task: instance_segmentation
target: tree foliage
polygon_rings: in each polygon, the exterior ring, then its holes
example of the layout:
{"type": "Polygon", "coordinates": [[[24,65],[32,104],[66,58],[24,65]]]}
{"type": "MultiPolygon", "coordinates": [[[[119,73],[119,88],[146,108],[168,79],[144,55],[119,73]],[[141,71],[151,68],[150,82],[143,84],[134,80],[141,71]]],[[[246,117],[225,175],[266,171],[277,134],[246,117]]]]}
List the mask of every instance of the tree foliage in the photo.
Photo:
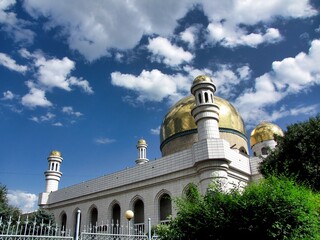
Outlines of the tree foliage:
{"type": "Polygon", "coordinates": [[[45,209],[38,209],[38,210],[34,212],[30,215],[30,219],[28,219],[32,222],[36,221],[36,225],[44,224],[46,226],[50,225],[51,226],[55,226],[55,219],[53,213],[52,213],[45,209]]]}
{"type": "Polygon", "coordinates": [[[306,184],[314,190],[319,191],[320,189],[320,149],[319,145],[320,139],[320,114],[318,116],[311,118],[307,121],[290,125],[288,126],[284,137],[278,136],[276,137],[277,145],[276,149],[262,162],[260,169],[261,173],[265,176],[274,175],[283,175],[294,178],[301,184],[306,184]]]}
{"type": "Polygon", "coordinates": [[[6,222],[11,218],[13,221],[18,219],[18,217],[21,213],[21,211],[19,208],[12,206],[8,203],[7,193],[7,189],[6,186],[5,186],[0,183],[0,217],[1,217],[3,222],[6,222]]]}
{"type": "Polygon", "coordinates": [[[320,227],[319,210],[320,196],[309,189],[296,184],[294,181],[282,178],[271,177],[250,185],[240,193],[237,189],[225,193],[214,187],[208,190],[205,196],[200,195],[199,191],[192,189],[192,196],[179,198],[176,202],[178,212],[176,218],[173,219],[168,226],[159,226],[158,233],[162,239],[168,240],[185,239],[193,240],[196,239],[232,239],[236,238],[241,239],[319,239],[320,235],[320,227]]]}

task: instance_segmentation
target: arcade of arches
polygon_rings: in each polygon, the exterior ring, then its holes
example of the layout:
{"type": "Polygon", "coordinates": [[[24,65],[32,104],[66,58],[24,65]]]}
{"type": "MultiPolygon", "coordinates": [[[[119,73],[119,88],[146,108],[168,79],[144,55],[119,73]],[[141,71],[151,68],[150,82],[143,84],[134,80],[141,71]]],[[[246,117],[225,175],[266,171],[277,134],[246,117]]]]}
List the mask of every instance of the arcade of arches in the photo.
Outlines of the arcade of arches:
{"type": "MultiPolygon", "coordinates": [[[[164,224],[171,220],[169,218],[172,214],[172,201],[170,195],[167,193],[161,193],[157,201],[159,221],[160,223],[164,224]]],[[[145,216],[144,202],[141,198],[137,197],[134,201],[132,205],[134,214],[133,222],[136,227],[140,228],[140,230],[145,230],[145,225],[144,227],[146,221],[145,216]]],[[[110,206],[111,212],[110,219],[108,219],[112,224],[117,225],[121,225],[121,207],[119,203],[114,201],[110,206]]],[[[89,220],[88,224],[93,228],[96,227],[102,227],[98,221],[98,216],[99,212],[97,207],[94,205],[89,208],[88,214],[89,212],[89,220]]],[[[66,228],[67,224],[67,214],[63,211],[60,215],[60,223],[63,228],[66,228]]],[[[74,212],[74,225],[76,222],[78,207],[74,212]]],[[[80,219],[81,222],[81,216],[80,219]]]]}

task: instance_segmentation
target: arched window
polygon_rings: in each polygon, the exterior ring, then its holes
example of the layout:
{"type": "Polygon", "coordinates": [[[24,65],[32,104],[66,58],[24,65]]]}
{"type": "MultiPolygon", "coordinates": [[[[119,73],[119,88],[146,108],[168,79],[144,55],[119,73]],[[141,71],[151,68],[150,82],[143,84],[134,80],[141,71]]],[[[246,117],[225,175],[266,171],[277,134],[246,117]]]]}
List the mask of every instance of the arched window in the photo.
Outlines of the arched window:
{"type": "Polygon", "coordinates": [[[112,220],[114,224],[119,224],[120,226],[120,219],[121,213],[120,215],[121,210],[119,204],[117,204],[117,203],[113,205],[112,210],[112,220]]]}
{"type": "Polygon", "coordinates": [[[200,92],[198,95],[199,104],[203,103],[202,102],[202,97],[200,92]]]}
{"type": "Polygon", "coordinates": [[[93,227],[97,226],[98,216],[98,211],[96,207],[94,207],[91,209],[90,216],[90,225],[93,227]]]}
{"type": "Polygon", "coordinates": [[[61,229],[62,231],[66,231],[67,217],[66,213],[64,212],[63,212],[60,218],[61,225],[61,229]]]}
{"type": "Polygon", "coordinates": [[[205,103],[208,103],[209,101],[208,93],[206,91],[204,95],[205,97],[205,103]]]}
{"type": "Polygon", "coordinates": [[[166,193],[162,195],[159,200],[160,219],[160,223],[165,223],[169,222],[168,216],[172,215],[172,208],[171,197],[167,194],[166,193]]]}
{"type": "Polygon", "coordinates": [[[135,229],[136,229],[140,232],[144,232],[144,204],[142,200],[140,199],[139,199],[135,201],[134,206],[134,223],[135,229]]]}
{"type": "Polygon", "coordinates": [[[247,151],[246,150],[243,146],[239,148],[239,151],[244,154],[247,154],[247,151]]]}
{"type": "Polygon", "coordinates": [[[267,155],[269,152],[268,148],[264,147],[261,149],[261,154],[263,155],[267,155]]]}

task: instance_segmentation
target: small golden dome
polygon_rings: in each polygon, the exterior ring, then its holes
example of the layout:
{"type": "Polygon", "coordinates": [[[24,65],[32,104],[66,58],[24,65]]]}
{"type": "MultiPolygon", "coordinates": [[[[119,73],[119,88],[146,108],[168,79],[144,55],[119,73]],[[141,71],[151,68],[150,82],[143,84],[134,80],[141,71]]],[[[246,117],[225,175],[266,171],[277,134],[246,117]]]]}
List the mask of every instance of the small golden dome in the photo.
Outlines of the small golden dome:
{"type": "Polygon", "coordinates": [[[212,83],[212,82],[211,78],[205,75],[200,75],[198,76],[194,79],[193,84],[197,84],[203,82],[208,82],[212,83]]]}
{"type": "Polygon", "coordinates": [[[58,150],[55,150],[51,151],[51,152],[49,156],[55,156],[62,157],[62,156],[61,152],[57,151],[58,150]]]}
{"type": "Polygon", "coordinates": [[[138,143],[136,144],[141,145],[145,145],[146,143],[147,142],[143,139],[138,140],[138,143]]]}
{"type": "MultiPolygon", "coordinates": [[[[165,117],[162,123],[160,131],[160,138],[161,144],[166,140],[171,137],[178,134],[184,135],[189,133],[187,132],[195,131],[197,128],[193,117],[191,111],[195,106],[195,99],[193,95],[188,96],[183,98],[174,105],[169,111],[165,117]]],[[[240,115],[233,105],[225,99],[215,96],[214,97],[214,101],[216,105],[220,108],[219,121],[219,127],[220,131],[234,131],[240,134],[246,139],[246,132],[244,124],[242,119],[240,115]]],[[[197,78],[194,80],[197,81],[197,78]]]]}
{"type": "Polygon", "coordinates": [[[250,145],[251,147],[258,143],[269,140],[273,140],[274,139],[274,135],[278,135],[282,136],[284,135],[282,130],[278,125],[268,122],[261,122],[258,126],[253,129],[250,135],[250,145]]]}

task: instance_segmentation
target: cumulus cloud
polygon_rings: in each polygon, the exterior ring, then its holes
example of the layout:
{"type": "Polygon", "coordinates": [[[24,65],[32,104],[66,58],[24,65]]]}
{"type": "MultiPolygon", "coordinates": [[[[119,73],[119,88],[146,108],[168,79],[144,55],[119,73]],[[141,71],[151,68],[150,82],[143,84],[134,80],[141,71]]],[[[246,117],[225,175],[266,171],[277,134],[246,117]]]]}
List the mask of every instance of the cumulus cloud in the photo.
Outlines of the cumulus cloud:
{"type": "Polygon", "coordinates": [[[35,116],[31,117],[30,120],[31,120],[38,123],[42,122],[49,121],[55,118],[55,114],[54,114],[50,112],[48,112],[48,113],[39,117],[35,116]]]}
{"type": "Polygon", "coordinates": [[[77,8],[74,7],[75,1],[49,2],[45,2],[34,0],[29,0],[24,2],[25,9],[35,18],[46,16],[48,20],[46,27],[49,29],[59,25],[68,39],[68,43],[70,48],[78,51],[90,61],[109,54],[108,50],[114,48],[125,50],[132,48],[138,43],[143,35],[157,33],[164,36],[169,35],[177,25],[176,20],[184,16],[192,5],[192,1],[166,1],[152,2],[136,0],[128,2],[118,1],[105,1],[94,3],[90,1],[82,0],[77,1],[77,8]],[[119,15],[117,9],[121,11],[119,15]]]}
{"type": "Polygon", "coordinates": [[[32,108],[39,107],[48,107],[52,106],[52,103],[48,100],[47,99],[45,95],[45,91],[40,89],[36,87],[35,86],[32,82],[28,81],[27,84],[27,85],[29,88],[29,93],[22,97],[21,102],[24,106],[32,108]]]}
{"type": "Polygon", "coordinates": [[[99,138],[94,139],[94,142],[98,144],[103,144],[101,145],[109,144],[115,142],[115,139],[106,138],[102,137],[97,137],[99,138]]]}
{"type": "Polygon", "coordinates": [[[247,1],[235,1],[231,2],[224,1],[223,3],[219,1],[203,1],[203,10],[208,17],[210,22],[207,28],[208,32],[208,40],[222,45],[226,47],[233,47],[241,45],[256,47],[263,43],[274,43],[282,39],[279,30],[271,27],[263,27],[259,29],[253,28],[250,32],[246,26],[253,26],[260,23],[265,23],[265,26],[272,23],[276,18],[280,16],[283,18],[306,18],[314,15],[318,12],[309,5],[309,0],[301,0],[293,1],[289,0],[279,1],[260,1],[251,0],[247,1]]]}
{"type": "Polygon", "coordinates": [[[73,108],[74,107],[69,106],[65,106],[62,108],[62,112],[67,114],[70,115],[74,116],[79,117],[83,115],[81,112],[74,111],[73,108]]]}
{"type": "Polygon", "coordinates": [[[22,49],[19,51],[21,56],[31,61],[33,61],[32,66],[35,72],[34,74],[35,80],[33,81],[27,81],[27,85],[30,89],[29,93],[22,97],[22,104],[32,108],[40,106],[41,107],[47,107],[52,106],[52,103],[47,99],[45,95],[47,91],[51,91],[55,88],[59,88],[67,91],[71,91],[73,86],[81,88],[84,92],[88,94],[92,94],[94,92],[90,86],[88,81],[84,79],[75,77],[71,75],[72,72],[75,68],[75,62],[71,60],[67,57],[61,59],[55,58],[46,58],[43,53],[39,52],[31,53],[25,49],[22,49]]]}
{"type": "Polygon", "coordinates": [[[155,59],[160,62],[162,62],[162,61],[166,64],[172,66],[176,66],[181,64],[185,62],[187,63],[191,61],[192,60],[194,56],[189,52],[188,51],[184,51],[183,48],[171,44],[168,39],[161,37],[156,37],[158,38],[149,39],[149,43],[147,47],[148,50],[154,55],[154,59],[155,59]]]}
{"type": "Polygon", "coordinates": [[[123,74],[119,72],[113,72],[111,75],[111,81],[113,85],[126,88],[136,92],[138,96],[137,99],[139,102],[151,101],[159,102],[168,97],[170,101],[175,101],[180,98],[188,92],[190,87],[190,79],[180,74],[170,75],[165,74],[155,68],[154,70],[149,71],[143,70],[138,77],[131,74],[123,74]]]}
{"type": "Polygon", "coordinates": [[[182,32],[180,33],[180,37],[184,42],[188,43],[189,47],[192,48],[194,47],[197,40],[197,36],[196,35],[198,32],[198,26],[192,26],[190,27],[189,27],[182,32]]]}
{"type": "Polygon", "coordinates": [[[23,213],[27,213],[35,211],[38,208],[37,203],[38,199],[37,195],[18,190],[8,190],[7,198],[10,205],[17,207],[22,210],[23,213]]]}
{"type": "Polygon", "coordinates": [[[28,68],[27,67],[27,66],[17,64],[16,61],[6,54],[2,53],[0,53],[0,65],[2,65],[7,68],[11,70],[16,71],[22,73],[26,72],[28,68]]]}
{"type": "Polygon", "coordinates": [[[207,68],[199,69],[194,68],[191,66],[186,66],[182,69],[189,75],[188,78],[192,80],[196,77],[200,75],[207,75],[211,77],[217,89],[217,94],[222,97],[226,97],[230,99],[239,94],[239,90],[238,85],[250,79],[251,73],[251,68],[247,65],[238,66],[234,66],[230,64],[217,64],[215,71],[207,68]]]}
{"type": "Polygon", "coordinates": [[[16,4],[16,0],[2,0],[0,3],[0,23],[2,26],[0,30],[4,31],[16,42],[24,42],[29,44],[32,43],[35,35],[34,32],[29,29],[25,28],[30,24],[27,21],[17,18],[16,14],[12,11],[11,12],[12,7],[16,4]]]}
{"type": "MultiPolygon", "coordinates": [[[[308,53],[301,52],[293,58],[286,58],[281,61],[277,61],[273,62],[271,71],[255,79],[255,84],[253,88],[248,89],[237,98],[235,102],[245,120],[251,122],[258,120],[263,120],[260,118],[268,118],[267,107],[275,104],[289,95],[299,93],[303,91],[307,91],[311,86],[319,85],[320,81],[320,69],[317,63],[320,61],[320,40],[313,40],[308,53]]],[[[278,113],[273,115],[279,117],[290,113],[294,115],[294,111],[289,112],[287,111],[279,111],[278,113]]],[[[304,110],[301,107],[299,111],[304,110]]]]}
{"type": "MultiPolygon", "coordinates": [[[[255,47],[263,43],[273,43],[282,39],[278,30],[269,26],[277,17],[288,18],[306,18],[316,14],[316,10],[312,8],[308,0],[291,0],[275,1],[253,0],[244,1],[188,0],[172,1],[168,0],[153,2],[134,0],[129,2],[117,1],[108,1],[96,3],[84,0],[77,0],[77,8],[74,8],[75,1],[49,2],[33,0],[28,0],[23,2],[25,10],[35,18],[47,18],[46,29],[58,27],[62,30],[59,36],[66,36],[70,49],[76,50],[82,54],[87,60],[91,61],[110,54],[110,49],[127,50],[136,46],[144,35],[157,35],[163,37],[168,37],[172,35],[178,24],[178,20],[185,16],[188,11],[196,6],[201,6],[209,22],[208,29],[208,40],[215,43],[220,42],[223,46],[230,47],[240,45],[255,47]],[[255,25],[263,23],[264,27],[256,29],[255,25]],[[122,9],[119,15],[117,9],[122,9]],[[248,27],[254,26],[250,31],[248,27]]],[[[181,35],[182,40],[188,42],[191,46],[194,42],[194,30],[190,26],[181,35]]]]}
{"type": "Polygon", "coordinates": [[[3,92],[3,96],[2,100],[10,100],[14,99],[15,95],[10,91],[9,90],[5,92],[3,92]]]}
{"type": "Polygon", "coordinates": [[[160,133],[160,126],[158,126],[158,127],[154,129],[150,129],[150,133],[154,135],[159,135],[160,133]]]}

